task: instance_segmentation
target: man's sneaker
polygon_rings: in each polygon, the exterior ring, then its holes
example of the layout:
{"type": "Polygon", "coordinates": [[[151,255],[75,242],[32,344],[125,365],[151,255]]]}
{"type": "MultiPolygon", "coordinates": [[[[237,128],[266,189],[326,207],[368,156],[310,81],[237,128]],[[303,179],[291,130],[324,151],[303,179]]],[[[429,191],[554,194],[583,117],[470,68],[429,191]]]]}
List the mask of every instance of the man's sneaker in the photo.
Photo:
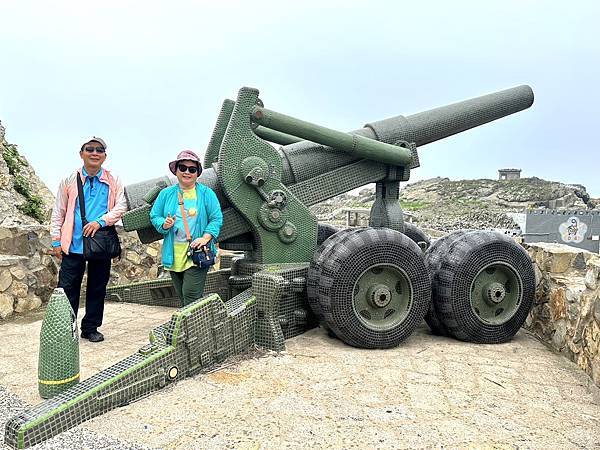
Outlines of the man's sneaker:
{"type": "Polygon", "coordinates": [[[91,342],[100,342],[104,340],[104,338],[103,334],[97,331],[91,331],[89,332],[83,332],[81,333],[81,337],[87,339],[91,342]]]}

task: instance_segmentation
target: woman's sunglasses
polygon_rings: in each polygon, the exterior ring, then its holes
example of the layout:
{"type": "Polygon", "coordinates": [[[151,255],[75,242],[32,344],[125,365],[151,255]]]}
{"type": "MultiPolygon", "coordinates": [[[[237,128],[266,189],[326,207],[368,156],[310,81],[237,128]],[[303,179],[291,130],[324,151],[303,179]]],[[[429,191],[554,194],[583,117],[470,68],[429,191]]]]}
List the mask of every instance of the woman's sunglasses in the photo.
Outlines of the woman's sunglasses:
{"type": "Polygon", "coordinates": [[[198,172],[198,167],[196,166],[189,166],[181,164],[180,163],[177,167],[179,171],[183,173],[184,172],[189,171],[190,174],[194,174],[198,172]]]}

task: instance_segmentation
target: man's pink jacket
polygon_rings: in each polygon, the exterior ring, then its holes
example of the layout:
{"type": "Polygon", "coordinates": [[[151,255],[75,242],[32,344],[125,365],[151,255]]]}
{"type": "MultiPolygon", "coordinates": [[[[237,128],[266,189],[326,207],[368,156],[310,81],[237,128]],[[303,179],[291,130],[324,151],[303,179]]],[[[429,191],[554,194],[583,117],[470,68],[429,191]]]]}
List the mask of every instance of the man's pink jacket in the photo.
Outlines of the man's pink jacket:
{"type": "MultiPolygon", "coordinates": [[[[51,229],[50,233],[53,241],[60,241],[62,251],[66,254],[68,254],[72,239],[74,226],[75,209],[78,196],[77,182],[76,175],[81,176],[82,184],[85,180],[80,168],[75,172],[60,182],[56,199],[51,218],[51,229]]],[[[123,186],[119,178],[113,175],[107,170],[103,168],[100,181],[108,184],[109,188],[108,205],[108,212],[101,217],[107,226],[114,225],[127,210],[127,206],[123,186]]]]}

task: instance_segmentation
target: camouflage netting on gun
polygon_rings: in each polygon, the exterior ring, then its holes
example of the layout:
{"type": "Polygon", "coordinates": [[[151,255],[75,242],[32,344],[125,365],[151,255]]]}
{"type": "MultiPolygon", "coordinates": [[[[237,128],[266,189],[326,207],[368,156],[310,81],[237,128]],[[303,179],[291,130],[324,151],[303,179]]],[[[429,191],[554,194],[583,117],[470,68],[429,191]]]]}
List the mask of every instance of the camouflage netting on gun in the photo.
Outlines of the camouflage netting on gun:
{"type": "Polygon", "coordinates": [[[306,296],[306,275],[309,264],[286,264],[268,265],[253,263],[241,259],[233,262],[231,282],[238,285],[235,289],[245,289],[251,286],[257,302],[257,311],[256,344],[277,351],[285,350],[285,340],[303,333],[307,330],[318,325],[317,321],[308,304],[306,296]]]}

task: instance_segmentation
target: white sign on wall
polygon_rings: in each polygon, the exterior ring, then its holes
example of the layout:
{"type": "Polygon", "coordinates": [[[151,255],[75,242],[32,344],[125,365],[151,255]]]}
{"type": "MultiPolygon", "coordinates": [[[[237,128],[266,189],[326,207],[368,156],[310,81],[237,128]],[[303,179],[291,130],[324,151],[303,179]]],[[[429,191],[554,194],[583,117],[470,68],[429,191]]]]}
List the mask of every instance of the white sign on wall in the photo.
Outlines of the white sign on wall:
{"type": "Polygon", "coordinates": [[[584,239],[586,233],[589,227],[577,217],[571,216],[567,221],[560,224],[559,227],[559,233],[562,240],[566,243],[581,243],[584,239]]]}

